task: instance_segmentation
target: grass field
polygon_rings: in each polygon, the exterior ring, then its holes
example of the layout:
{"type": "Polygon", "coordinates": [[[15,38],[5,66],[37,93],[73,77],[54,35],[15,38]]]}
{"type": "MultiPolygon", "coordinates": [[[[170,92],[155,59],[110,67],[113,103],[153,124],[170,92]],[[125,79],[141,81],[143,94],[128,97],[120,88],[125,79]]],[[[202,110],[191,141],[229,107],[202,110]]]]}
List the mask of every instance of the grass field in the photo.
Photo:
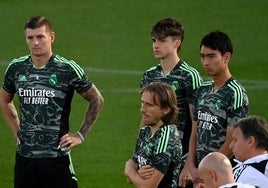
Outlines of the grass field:
{"type": "MultiPolygon", "coordinates": [[[[234,55],[230,65],[231,72],[247,89],[250,101],[250,114],[258,114],[268,119],[268,75],[267,56],[268,36],[268,0],[236,0],[217,1],[211,0],[172,0],[166,1],[135,0],[131,1],[125,0],[93,0],[89,1],[81,0],[74,1],[62,0],[53,1],[49,0],[32,1],[28,0],[0,0],[0,13],[1,21],[0,34],[1,38],[0,49],[0,81],[2,82],[4,70],[11,59],[28,53],[23,34],[23,27],[26,20],[33,15],[43,15],[52,21],[56,35],[56,40],[54,44],[54,52],[69,59],[73,59],[79,63],[101,91],[105,99],[105,104],[100,116],[92,131],[88,136],[85,143],[73,149],[72,156],[79,182],[80,188],[127,188],[132,186],[127,183],[123,175],[124,163],[131,155],[135,144],[140,118],[139,108],[140,104],[138,89],[142,72],[151,66],[155,65],[159,62],[153,58],[149,29],[158,19],[169,16],[175,17],[183,22],[186,29],[186,33],[180,57],[199,70],[202,77],[207,78],[200,64],[199,51],[199,43],[203,35],[213,30],[219,29],[229,34],[234,44],[234,55]]],[[[0,188],[12,188],[14,157],[16,147],[14,139],[9,128],[0,115],[0,188]]],[[[71,131],[77,131],[81,123],[86,105],[80,96],[76,95],[73,100],[71,119],[71,131]]]]}

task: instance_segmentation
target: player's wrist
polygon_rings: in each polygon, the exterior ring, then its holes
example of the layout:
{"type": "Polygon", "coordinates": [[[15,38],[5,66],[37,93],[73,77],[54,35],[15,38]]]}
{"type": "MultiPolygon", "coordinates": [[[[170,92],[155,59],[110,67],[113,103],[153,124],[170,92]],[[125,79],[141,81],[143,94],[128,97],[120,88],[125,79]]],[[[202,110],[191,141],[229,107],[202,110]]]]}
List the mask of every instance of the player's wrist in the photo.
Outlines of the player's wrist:
{"type": "Polygon", "coordinates": [[[85,140],[85,138],[83,134],[79,131],[77,131],[77,134],[81,140],[81,142],[84,142],[85,140]]]}

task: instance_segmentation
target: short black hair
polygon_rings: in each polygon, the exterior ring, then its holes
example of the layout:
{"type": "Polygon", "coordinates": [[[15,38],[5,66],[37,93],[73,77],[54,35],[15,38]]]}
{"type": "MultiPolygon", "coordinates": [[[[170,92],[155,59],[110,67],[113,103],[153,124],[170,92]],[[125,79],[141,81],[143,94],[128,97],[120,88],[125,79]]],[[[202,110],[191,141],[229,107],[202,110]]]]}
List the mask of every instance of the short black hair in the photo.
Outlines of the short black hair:
{"type": "Polygon", "coordinates": [[[222,55],[223,55],[228,52],[232,54],[233,54],[233,45],[231,40],[228,35],[220,31],[216,30],[217,31],[213,31],[206,35],[205,35],[201,41],[200,46],[200,50],[203,45],[214,50],[218,50],[221,54],[222,55]]]}

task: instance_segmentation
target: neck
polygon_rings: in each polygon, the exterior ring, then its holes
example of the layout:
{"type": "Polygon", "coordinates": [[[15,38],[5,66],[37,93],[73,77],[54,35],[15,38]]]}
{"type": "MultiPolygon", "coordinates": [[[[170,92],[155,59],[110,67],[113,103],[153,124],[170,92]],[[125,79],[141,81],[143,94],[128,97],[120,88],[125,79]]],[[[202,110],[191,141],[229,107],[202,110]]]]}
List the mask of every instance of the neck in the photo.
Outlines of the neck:
{"type": "Polygon", "coordinates": [[[32,54],[31,53],[31,58],[33,63],[37,68],[41,68],[46,65],[49,59],[51,58],[52,54],[53,53],[48,53],[50,54],[40,56],[36,56],[32,54]]]}
{"type": "Polygon", "coordinates": [[[153,136],[157,130],[163,125],[163,123],[161,120],[155,124],[150,126],[151,128],[151,132],[153,136]]]}
{"type": "Polygon", "coordinates": [[[217,90],[223,86],[232,76],[230,72],[229,73],[229,69],[228,71],[220,75],[218,75],[213,77],[214,85],[214,91],[217,90]]]}
{"type": "Polygon", "coordinates": [[[180,60],[180,59],[177,55],[175,56],[170,56],[164,59],[161,59],[161,62],[160,62],[163,72],[165,75],[169,73],[170,73],[171,70],[177,65],[180,60]]]}

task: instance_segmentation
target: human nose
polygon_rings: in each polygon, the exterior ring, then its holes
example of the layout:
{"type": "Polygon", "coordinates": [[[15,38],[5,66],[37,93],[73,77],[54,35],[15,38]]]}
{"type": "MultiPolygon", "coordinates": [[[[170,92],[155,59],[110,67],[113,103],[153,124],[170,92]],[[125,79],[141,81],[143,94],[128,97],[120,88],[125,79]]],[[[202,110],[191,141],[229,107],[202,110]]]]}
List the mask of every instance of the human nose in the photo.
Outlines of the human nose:
{"type": "Polygon", "coordinates": [[[141,104],[140,111],[140,112],[144,113],[142,112],[145,112],[146,108],[144,104],[141,104]]]}
{"type": "Polygon", "coordinates": [[[39,40],[37,38],[33,38],[31,41],[32,44],[34,45],[38,45],[39,44],[39,40]]]}
{"type": "Polygon", "coordinates": [[[35,46],[36,45],[40,43],[39,42],[36,38],[34,41],[35,46]]]}
{"type": "Polygon", "coordinates": [[[208,63],[208,57],[207,59],[204,55],[202,58],[201,56],[201,61],[203,65],[207,65],[208,63]]]}
{"type": "Polygon", "coordinates": [[[141,105],[140,110],[140,112],[144,112],[144,108],[143,105],[141,105]]]}
{"type": "Polygon", "coordinates": [[[154,49],[159,47],[159,43],[156,41],[153,42],[153,47],[154,49]]]}

